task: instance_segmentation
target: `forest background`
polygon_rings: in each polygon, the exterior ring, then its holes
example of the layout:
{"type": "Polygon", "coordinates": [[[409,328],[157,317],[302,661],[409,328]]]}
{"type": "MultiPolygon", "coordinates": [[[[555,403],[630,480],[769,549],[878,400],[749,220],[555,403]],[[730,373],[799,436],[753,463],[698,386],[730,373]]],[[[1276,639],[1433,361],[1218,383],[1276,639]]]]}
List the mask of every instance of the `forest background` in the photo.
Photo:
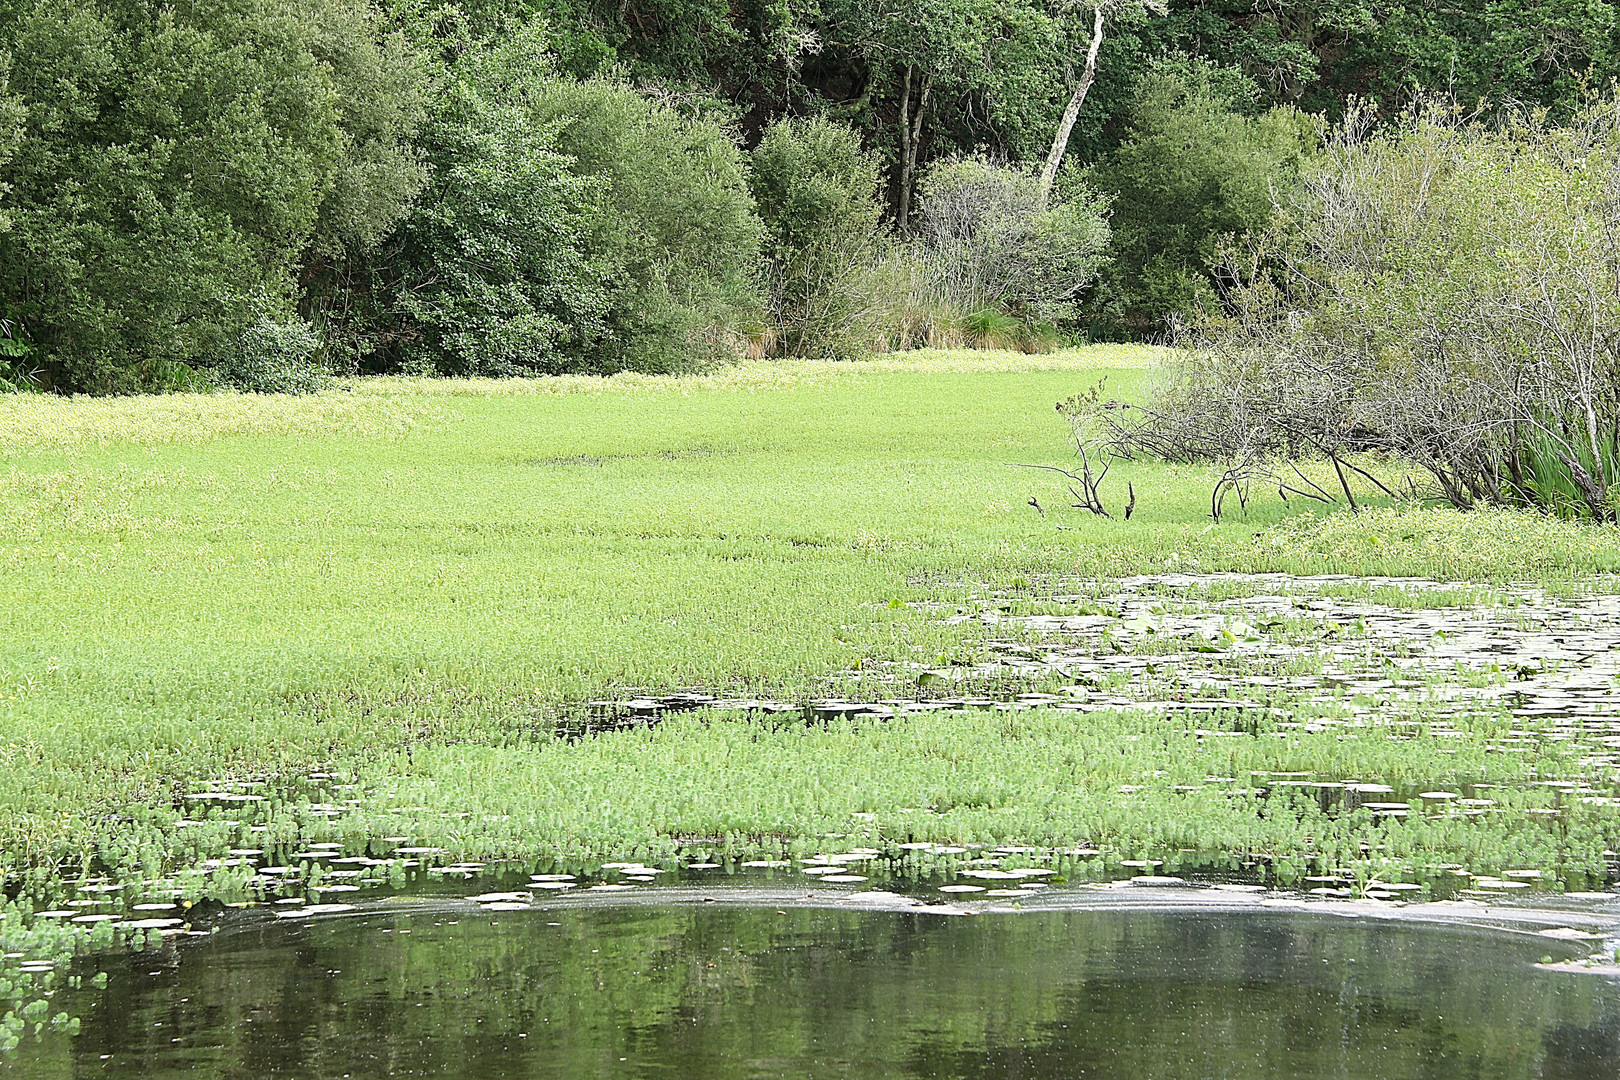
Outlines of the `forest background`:
{"type": "Polygon", "coordinates": [[[1469,116],[1507,108],[1572,116],[1620,72],[1620,28],[1609,0],[1500,0],[1463,6],[1427,0],[1097,0],[497,0],[357,2],[353,0],[0,0],[0,380],[12,388],[101,393],[218,387],[295,392],[348,373],[487,374],[690,370],[729,356],[847,356],[927,345],[987,344],[1036,350],[1071,339],[1151,339],[1216,293],[1219,243],[1269,225],[1278,199],[1349,117],[1376,126],[1439,94],[1469,116]]]}

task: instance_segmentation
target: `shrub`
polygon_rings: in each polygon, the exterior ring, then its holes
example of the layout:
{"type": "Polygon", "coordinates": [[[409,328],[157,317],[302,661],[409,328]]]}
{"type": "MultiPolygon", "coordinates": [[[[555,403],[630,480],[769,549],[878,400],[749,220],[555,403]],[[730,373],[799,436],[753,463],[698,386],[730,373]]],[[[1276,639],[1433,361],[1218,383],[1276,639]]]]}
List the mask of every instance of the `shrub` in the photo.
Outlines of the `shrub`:
{"type": "Polygon", "coordinates": [[[541,35],[533,27],[487,45],[469,45],[456,64],[421,136],[430,172],[427,193],[403,224],[393,245],[387,276],[397,281],[391,365],[410,364],[451,375],[502,375],[563,372],[579,367],[579,356],[604,336],[609,299],[602,268],[592,260],[587,239],[604,211],[604,182],[574,175],[574,160],[556,149],[556,132],[534,118],[530,101],[551,80],[541,35]]]}
{"type": "Polygon", "coordinates": [[[1485,503],[1536,506],[1613,521],[1620,443],[1620,178],[1620,121],[1614,100],[1599,103],[1566,127],[1549,127],[1540,117],[1508,117],[1490,126],[1459,122],[1449,110],[1430,109],[1371,139],[1342,134],[1267,230],[1226,253],[1229,309],[1206,315],[1184,338],[1190,349],[1176,362],[1151,411],[1091,410],[1127,446],[1175,457],[1225,460],[1231,475],[1263,475],[1270,460],[1320,452],[1336,460],[1361,450],[1396,453],[1430,472],[1442,497],[1459,507],[1485,503]]]}
{"type": "Polygon", "coordinates": [[[228,385],[248,392],[300,394],[322,389],[329,381],[316,359],[322,344],[311,327],[301,322],[278,322],[268,318],[263,318],[248,327],[226,351],[209,365],[212,372],[228,385]]]}
{"type": "Polygon", "coordinates": [[[886,238],[881,223],[879,164],[872,155],[862,151],[856,132],[825,119],[788,119],[770,128],[750,157],[750,187],[764,225],[768,306],[774,350],[782,355],[845,357],[871,351],[876,337],[872,293],[886,238]]]}
{"type": "Polygon", "coordinates": [[[1190,316],[1202,301],[1214,297],[1212,274],[1221,238],[1264,227],[1271,219],[1274,191],[1290,190],[1318,138],[1313,121],[1289,107],[1274,108],[1257,117],[1245,116],[1209,75],[1193,74],[1153,74],[1142,81],[1128,136],[1105,162],[1089,172],[1088,179],[1111,198],[1115,261],[1095,306],[1103,321],[1117,321],[1137,335],[1162,331],[1171,318],[1190,316]]]}
{"type": "Polygon", "coordinates": [[[767,254],[785,260],[822,245],[854,246],[869,242],[881,218],[879,165],[874,156],[862,150],[857,132],[825,118],[789,118],[770,127],[750,157],[750,188],[765,231],[767,254]]]}
{"type": "Polygon", "coordinates": [[[572,173],[587,185],[601,185],[600,211],[582,220],[582,247],[604,291],[601,332],[572,339],[568,349],[580,370],[607,372],[620,370],[673,371],[736,354],[738,326],[757,318],[758,304],[753,272],[760,254],[762,230],[749,193],[743,155],[719,123],[648,98],[614,81],[549,79],[527,88],[529,116],[541,129],[555,132],[555,149],[569,158],[572,173]]]}
{"type": "Polygon", "coordinates": [[[1094,280],[1105,259],[1110,234],[1103,201],[1084,190],[1042,209],[1038,179],[1024,171],[974,158],[946,162],[932,169],[921,184],[922,204],[918,249],[930,291],[940,301],[969,314],[992,308],[1019,319],[1030,329],[1074,316],[1081,291],[1094,280]]]}
{"type": "MultiPolygon", "coordinates": [[[[344,268],[345,282],[330,294],[360,312],[346,328],[345,362],[358,367],[471,375],[680,370],[737,352],[741,328],[758,308],[753,274],[762,235],[746,185],[741,154],[720,125],[606,80],[578,81],[555,72],[544,25],[536,21],[482,41],[464,40],[419,138],[429,175],[426,191],[379,257],[344,268]]],[[[316,312],[326,331],[344,319],[329,303],[316,312]]]]}

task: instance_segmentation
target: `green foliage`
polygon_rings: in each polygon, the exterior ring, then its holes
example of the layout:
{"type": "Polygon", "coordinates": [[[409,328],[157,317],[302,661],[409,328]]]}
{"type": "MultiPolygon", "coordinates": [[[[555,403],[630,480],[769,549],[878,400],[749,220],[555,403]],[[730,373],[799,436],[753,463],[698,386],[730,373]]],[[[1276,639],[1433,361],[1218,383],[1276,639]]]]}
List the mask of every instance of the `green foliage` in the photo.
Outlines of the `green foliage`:
{"type": "Polygon", "coordinates": [[[1020,347],[1023,325],[1020,321],[994,308],[985,308],[962,316],[962,326],[972,345],[979,348],[1004,349],[1020,347]]]}
{"type": "Polygon", "coordinates": [[[577,81],[555,71],[547,27],[533,22],[486,39],[463,42],[420,138],[430,186],[379,255],[346,260],[313,312],[320,324],[342,328],[348,364],[364,369],[425,370],[464,375],[683,369],[737,351],[734,327],[757,310],[752,281],[759,254],[760,230],[746,186],[742,156],[720,124],[606,80],[577,81]]]}
{"type": "Polygon", "coordinates": [[[0,318],[0,390],[15,392],[40,389],[40,372],[29,362],[35,350],[23,337],[17,324],[0,318]]]}
{"type": "Polygon", "coordinates": [[[1024,171],[973,157],[944,163],[931,170],[920,187],[923,200],[919,242],[930,285],[938,297],[968,313],[992,307],[1030,323],[1048,323],[1074,315],[1081,292],[1092,283],[1106,261],[1110,230],[1104,215],[1106,203],[1082,187],[1042,209],[1037,178],[1024,171]]]}
{"type": "Polygon", "coordinates": [[[1029,353],[1049,351],[1057,347],[1062,340],[1056,324],[1012,316],[992,306],[963,315],[960,320],[960,328],[967,344],[974,348],[991,349],[1014,349],[1029,353]]]}
{"type": "Polygon", "coordinates": [[[588,78],[617,69],[639,82],[680,83],[686,85],[737,84],[769,77],[771,65],[793,59],[797,51],[798,5],[787,0],[748,0],[740,4],[719,0],[466,0],[458,5],[481,35],[499,35],[516,24],[538,19],[549,27],[560,69],[574,78],[588,78]]]}
{"type": "Polygon", "coordinates": [[[1341,47],[1333,51],[1324,90],[1372,95],[1392,111],[1432,93],[1446,93],[1468,107],[1525,104],[1548,106],[1565,115],[1579,108],[1588,88],[1602,86],[1620,70],[1616,5],[1610,0],[1486,0],[1478,4],[1435,5],[1412,0],[1391,4],[1369,4],[1362,0],[1338,0],[1322,4],[1316,21],[1321,30],[1340,35],[1341,47]]]}
{"type": "Polygon", "coordinates": [[[305,262],[330,256],[371,252],[404,216],[425,180],[418,134],[434,92],[439,66],[426,51],[423,28],[389,18],[369,3],[347,0],[314,5],[307,15],[318,29],[309,47],[317,62],[331,74],[342,147],[323,192],[305,262]]]}
{"type": "Polygon", "coordinates": [[[388,271],[398,281],[397,310],[402,317],[393,338],[410,349],[392,358],[455,375],[559,372],[602,334],[608,296],[587,247],[588,232],[603,213],[604,182],[572,174],[573,160],[557,151],[553,128],[535,122],[530,104],[551,78],[541,35],[533,28],[485,45],[471,44],[458,60],[422,136],[431,176],[427,192],[398,233],[388,271]]]}
{"type": "Polygon", "coordinates": [[[403,46],[389,46],[378,17],[367,9],[320,0],[281,0],[268,6],[215,0],[176,9],[136,0],[65,4],[57,0],[33,0],[0,16],[24,64],[12,62],[11,89],[27,113],[22,137],[0,177],[9,188],[11,228],[0,234],[0,314],[26,325],[52,382],[60,388],[106,392],[159,383],[173,366],[206,364],[267,310],[286,312],[292,300],[293,273],[307,244],[378,236],[412,187],[413,164],[403,143],[409,103],[388,101],[363,84],[371,74],[409,83],[403,46]]]}
{"type": "Polygon", "coordinates": [[[1128,135],[1109,159],[1089,172],[1088,179],[1112,197],[1112,218],[1117,261],[1094,305],[1099,321],[1120,323],[1136,333],[1160,333],[1169,319],[1186,316],[1213,297],[1211,275],[1221,238],[1263,227],[1272,217],[1273,200],[1292,186],[1318,139],[1313,122],[1290,107],[1276,107],[1257,117],[1245,116],[1219,88],[1221,72],[1196,72],[1192,75],[1165,73],[1144,78],[1128,135]]]}
{"type": "Polygon", "coordinates": [[[808,28],[821,48],[802,62],[804,90],[826,111],[857,126],[891,169],[890,202],[897,206],[907,199],[929,160],[991,152],[1033,162],[1043,158],[1070,92],[1068,82],[1074,55],[1084,55],[1092,20],[1080,5],[1053,5],[1040,0],[906,0],[897,4],[865,0],[826,0],[807,15],[808,28]],[[900,121],[904,117],[920,142],[915,145],[900,121]]]}
{"type": "MultiPolygon", "coordinates": [[[[9,74],[13,61],[10,52],[0,51],[0,176],[5,176],[3,170],[21,143],[24,134],[27,111],[22,101],[8,92],[9,74]]],[[[11,219],[6,207],[9,184],[0,181],[0,234],[11,228],[11,219]]]]}
{"type": "Polygon", "coordinates": [[[1608,438],[1600,439],[1595,446],[1585,440],[1575,440],[1573,446],[1551,433],[1560,427],[1556,417],[1542,416],[1537,427],[1527,429],[1513,449],[1517,464],[1508,488],[1512,500],[1523,505],[1543,507],[1562,517],[1620,517],[1620,448],[1615,445],[1614,436],[1620,432],[1620,425],[1608,425],[1608,438]],[[1574,470],[1566,459],[1573,459],[1573,463],[1593,479],[1604,494],[1595,511],[1588,490],[1575,479],[1574,470]]]}
{"type": "Polygon", "coordinates": [[[322,344],[310,326],[301,322],[278,322],[262,319],[245,329],[224,355],[216,358],[212,365],[213,372],[234,388],[257,393],[308,393],[324,388],[329,379],[316,361],[322,344]]]}
{"type": "Polygon", "coordinates": [[[1565,126],[1550,126],[1541,114],[1467,123],[1447,106],[1419,110],[1398,128],[1362,139],[1352,123],[1308,173],[1278,222],[1225,254],[1229,309],[1208,312],[1187,339],[1198,346],[1165,384],[1158,417],[1141,431],[1198,433],[1211,455],[1258,463],[1267,455],[1377,451],[1398,455],[1429,471],[1441,497],[1459,507],[1501,502],[1613,520],[1616,447],[1620,445],[1620,354],[1620,283],[1613,240],[1620,224],[1620,128],[1613,97],[1597,100],[1565,126]]]}
{"type": "Polygon", "coordinates": [[[789,119],[770,128],[750,158],[750,187],[765,230],[771,320],[775,352],[790,356],[855,356],[871,347],[872,337],[865,325],[864,286],[885,246],[885,232],[881,222],[878,167],[872,155],[863,152],[857,134],[849,128],[825,119],[789,119]]]}
{"type": "Polygon", "coordinates": [[[573,175],[602,185],[601,209],[586,223],[582,245],[606,292],[600,333],[580,341],[573,351],[580,371],[672,371],[736,353],[728,328],[757,307],[752,281],[763,234],[749,194],[743,155],[719,123],[650,99],[621,84],[602,80],[579,82],[557,79],[530,86],[526,103],[532,124],[555,133],[555,148],[570,159],[573,175]]]}
{"type": "MultiPolygon", "coordinates": [[[[16,326],[8,374],[59,390],[107,392],[205,385],[242,377],[242,337],[258,324],[308,324],[321,339],[321,363],[337,370],[479,372],[675,370],[747,349],[837,356],[983,334],[962,322],[995,308],[1035,330],[1067,318],[1075,296],[1044,286],[1005,296],[942,287],[929,243],[907,252],[867,224],[885,201],[907,237],[914,231],[916,186],[934,164],[982,156],[1020,170],[1044,157],[1092,31],[1087,6],[1038,0],[677,2],[663,0],[473,0],[452,9],[356,0],[208,0],[176,8],[153,0],[10,0],[0,15],[0,319],[16,326]],[[750,191],[770,220],[763,235],[749,210],[750,191]],[[759,142],[749,165],[734,144],[759,142]]],[[[1331,0],[1266,8],[1176,0],[1163,15],[1139,2],[1111,3],[1098,76],[1071,138],[1070,159],[1092,164],[1091,183],[1112,200],[1116,263],[1092,304],[1092,329],[1150,335],[1208,299],[1217,238],[1258,228],[1315,143],[1314,128],[1291,105],[1336,115],[1360,94],[1386,119],[1422,89],[1444,88],[1465,103],[1537,102],[1572,117],[1585,90],[1620,72],[1613,0],[1498,0],[1471,6],[1331,0]]],[[[1063,244],[1093,234],[1100,201],[1080,193],[1044,238],[1014,245],[1085,262],[1063,244]]]]}
{"type": "Polygon", "coordinates": [[[876,204],[879,182],[876,161],[862,149],[855,131],[830,120],[790,118],[771,127],[750,156],[750,188],[765,229],[768,251],[778,260],[791,261],[820,246],[845,247],[878,230],[880,211],[876,204]]]}

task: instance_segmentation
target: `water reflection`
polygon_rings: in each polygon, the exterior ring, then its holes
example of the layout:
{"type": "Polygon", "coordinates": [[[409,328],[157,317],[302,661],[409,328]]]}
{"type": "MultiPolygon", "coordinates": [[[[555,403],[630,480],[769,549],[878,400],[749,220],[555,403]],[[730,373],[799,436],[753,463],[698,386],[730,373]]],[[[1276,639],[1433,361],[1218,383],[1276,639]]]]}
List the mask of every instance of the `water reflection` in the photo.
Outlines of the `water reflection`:
{"type": "Polygon", "coordinates": [[[85,1024],[77,1038],[26,1044],[10,1071],[24,1076],[208,1077],[925,1077],[929,1078],[1488,1077],[1588,1078],[1620,1076],[1620,981],[1537,969],[1535,959],[1584,952],[1544,938],[1457,926],[1412,925],[1300,912],[1059,911],[976,917],[693,904],[667,907],[585,907],[517,912],[395,911],[300,923],[271,921],[180,950],[109,961],[109,989],[81,1001],[85,1024]]]}

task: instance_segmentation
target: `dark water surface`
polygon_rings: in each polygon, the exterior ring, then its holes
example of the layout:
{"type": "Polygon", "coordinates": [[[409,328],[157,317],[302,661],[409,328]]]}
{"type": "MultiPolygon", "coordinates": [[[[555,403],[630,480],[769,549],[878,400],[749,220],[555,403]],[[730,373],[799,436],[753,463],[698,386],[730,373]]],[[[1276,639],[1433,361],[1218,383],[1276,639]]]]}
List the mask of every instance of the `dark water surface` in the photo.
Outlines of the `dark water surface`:
{"type": "Polygon", "coordinates": [[[4,1072],[24,1077],[609,1077],[1112,1078],[1609,1078],[1620,1076],[1620,979],[1536,968],[1542,955],[1569,957],[1586,951],[1524,932],[1298,912],[1065,910],[955,917],[926,913],[682,904],[492,911],[462,906],[383,907],[322,919],[262,919],[180,947],[104,960],[108,989],[80,991],[81,1033],[25,1042],[4,1072]]]}

